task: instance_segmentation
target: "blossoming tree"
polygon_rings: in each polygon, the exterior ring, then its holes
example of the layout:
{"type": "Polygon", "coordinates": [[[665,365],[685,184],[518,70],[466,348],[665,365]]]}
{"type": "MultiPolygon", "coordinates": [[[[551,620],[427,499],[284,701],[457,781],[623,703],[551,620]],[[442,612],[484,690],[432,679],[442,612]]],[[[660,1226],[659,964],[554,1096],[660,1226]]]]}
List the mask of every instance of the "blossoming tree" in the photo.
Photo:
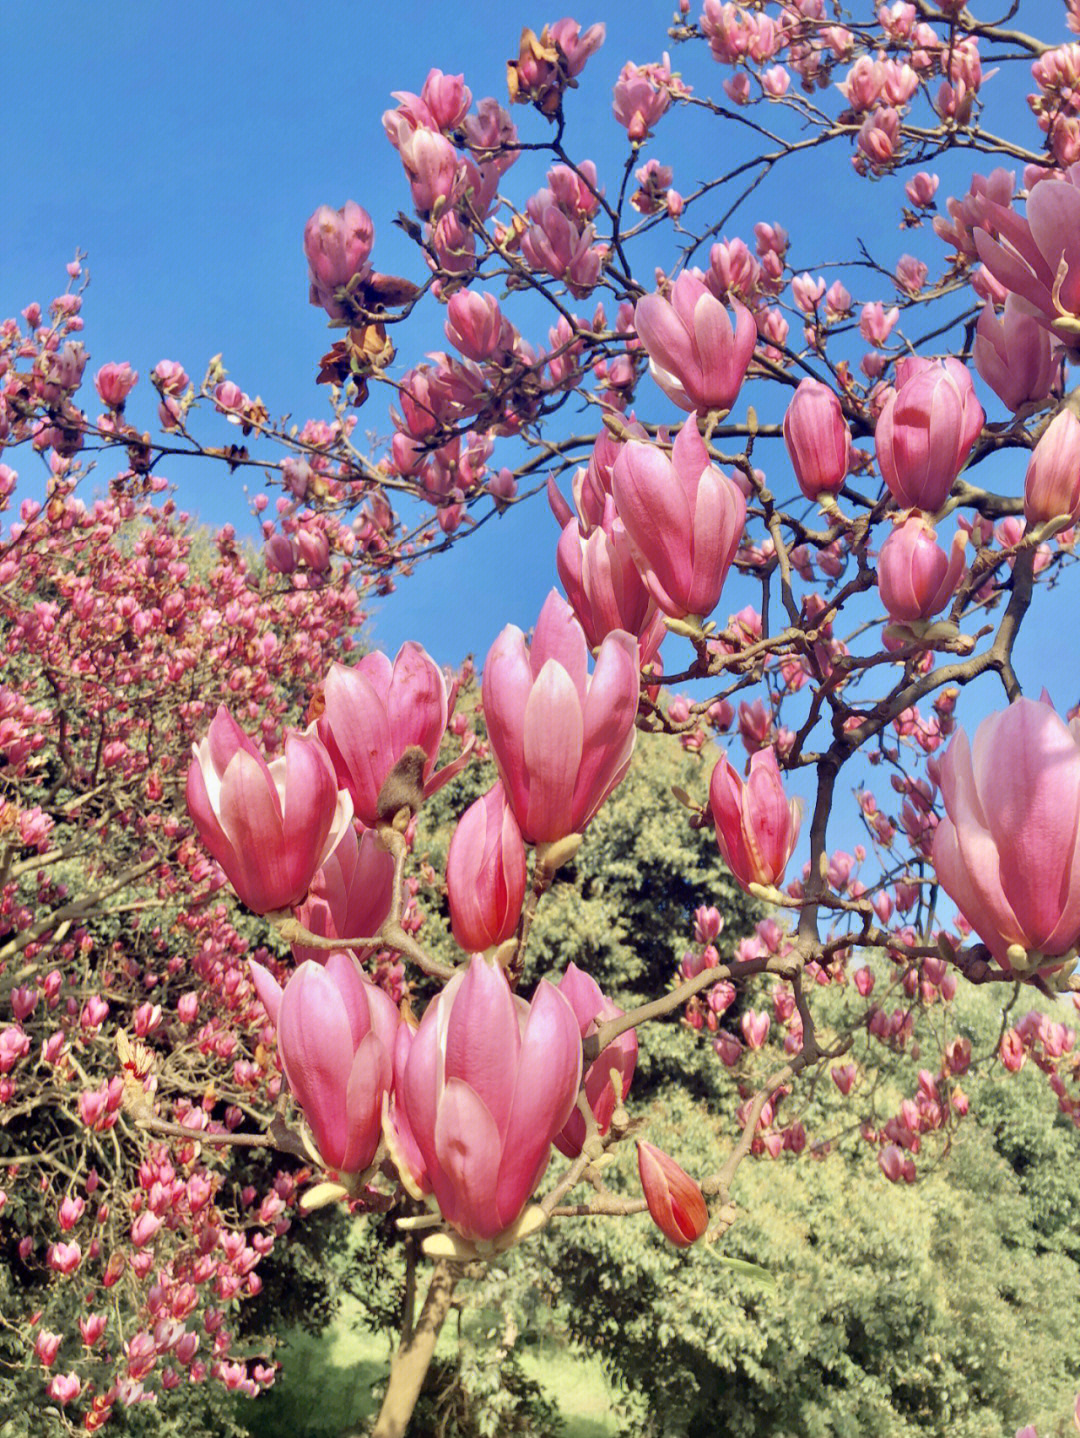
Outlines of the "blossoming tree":
{"type": "MultiPolygon", "coordinates": [[[[1061,1015],[1002,1023],[1000,1063],[1044,1067],[1061,1112],[1080,1124],[1080,1070],[1067,1017],[1080,935],[1080,722],[1020,685],[1023,626],[1071,576],[1080,503],[1080,423],[1068,376],[1080,352],[1080,46],[921,0],[839,18],[816,0],[708,1],[697,18],[685,0],[669,36],[687,60],[624,65],[613,89],[626,163],[610,178],[570,148],[575,87],[605,36],[568,18],[524,34],[508,68],[509,109],[437,69],[383,117],[412,199],[413,279],[377,271],[377,222],[358,202],[316,210],[303,232],[311,295],[340,335],[319,363],[334,418],[289,428],[212,363],[199,383],[168,359],[154,367],[160,434],[139,433],[124,415],[137,375],[123,363],[96,370],[97,417],[85,401],[79,261],[66,293],[0,327],[0,444],[0,490],[21,505],[0,550],[0,601],[9,656],[0,712],[5,798],[0,1144],[14,1208],[20,1184],[56,1185],[58,1230],[86,1233],[94,1301],[126,1271],[134,1320],[89,1384],[79,1367],[52,1374],[62,1337],[38,1330],[50,1401],[98,1428],[117,1406],[208,1375],[189,1317],[209,1284],[220,1306],[258,1289],[256,1265],[303,1207],[389,1213],[430,1265],[420,1318],[409,1303],[375,1434],[403,1433],[458,1284],[551,1225],[645,1212],[673,1245],[720,1244],[737,1218],[742,1162],[827,1153],[831,1138],[789,1115],[800,1085],[823,1072],[856,1109],[869,1053],[921,1046],[919,1090],[861,1129],[886,1182],[915,1181],[920,1145],[963,1121],[971,1043],[936,1020],[963,981],[1060,999],[1061,1015]],[[754,934],[732,935],[704,904],[668,988],[625,1012],[578,966],[539,978],[528,963],[531,927],[642,744],[672,733],[705,765],[697,794],[656,795],[673,825],[711,826],[735,881],[769,911],[754,934]],[[482,741],[456,706],[459,689],[417,642],[352,660],[360,596],[388,592],[411,565],[544,487],[552,513],[553,591],[530,632],[504,627],[481,666],[482,741]],[[739,1129],[716,1172],[694,1175],[649,1140],[631,1090],[639,1048],[665,1017],[708,1039],[736,1082],[749,1054],[776,1049],[739,1109],[739,1129]],[[834,163],[918,237],[930,259],[819,261],[803,253],[798,212],[768,221],[751,208],[764,177],[799,169],[811,149],[823,180],[834,163]],[[212,580],[193,595],[185,545],[153,498],[176,455],[265,477],[262,573],[223,534],[212,580]],[[483,756],[498,778],[459,818],[444,872],[454,954],[424,941],[416,838],[426,800],[483,756]],[[244,1147],[288,1155],[248,1221],[217,1206],[219,1152],[244,1147]],[[701,111],[722,128],[725,171],[700,184],[671,166],[680,114],[701,111]],[[999,137],[984,109],[983,66],[1034,76],[1029,134],[999,137]],[[863,1002],[857,1023],[825,1035],[815,1020],[815,990],[851,984],[863,1002]],[[358,410],[386,393],[394,432],[383,453],[364,454],[353,439],[358,410]],[[938,211],[939,173],[972,151],[1015,166],[970,174],[938,211]],[[420,316],[439,312],[449,348],[417,361],[406,348],[420,316]],[[93,455],[120,460],[107,499],[83,500],[93,455]],[[68,1095],[56,1133],[35,1141],[34,1114],[55,1087],[68,1095]],[[608,1181],[608,1163],[636,1138],[638,1191],[608,1181]],[[47,876],[56,863],[83,867],[88,892],[72,902],[47,876]],[[105,919],[132,908],[139,942],[111,933],[105,919]],[[538,155],[550,168],[529,195],[514,182],[538,155]],[[740,1001],[770,981],[774,1014],[740,1001]],[[115,1031],[120,1055],[110,1075],[99,1036],[115,1031]],[[738,583],[757,601],[719,617],[738,583]],[[208,902],[227,880],[240,909],[208,902]],[[239,433],[211,441],[214,413],[239,433]]],[[[204,1315],[214,1377],[254,1392],[273,1370],[233,1359],[218,1305],[204,1315]]],[[[21,1235],[18,1259],[70,1277],[84,1267],[83,1240],[21,1235]]],[[[79,1323],[90,1354],[109,1322],[96,1308],[79,1323]]]]}

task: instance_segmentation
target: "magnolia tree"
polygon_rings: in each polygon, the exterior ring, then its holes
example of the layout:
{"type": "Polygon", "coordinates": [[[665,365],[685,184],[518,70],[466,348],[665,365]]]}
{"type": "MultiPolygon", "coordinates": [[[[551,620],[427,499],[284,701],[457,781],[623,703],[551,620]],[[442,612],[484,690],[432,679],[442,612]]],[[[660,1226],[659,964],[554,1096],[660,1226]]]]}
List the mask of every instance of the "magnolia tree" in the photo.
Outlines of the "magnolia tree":
{"type": "Polygon", "coordinates": [[[404,1432],[456,1289],[532,1234],[564,1223],[647,1212],[673,1245],[720,1244],[737,1219],[742,1161],[824,1156],[831,1139],[789,1116],[806,1080],[829,1074],[889,1182],[916,1181],[919,1154],[969,1113],[961,1078],[978,1056],[948,1020],[959,982],[1002,987],[1001,1065],[1039,1064],[1064,1115],[1080,1124],[1080,1067],[1070,1026],[1080,928],[1080,721],[1017,679],[1022,625],[1053,622],[1052,591],[1069,583],[1080,505],[1080,420],[1069,371],[1080,352],[1080,99],[1080,7],[1044,39],[950,3],[829,14],[820,3],[683,4],[670,35],[686,59],[624,64],[613,87],[626,161],[609,177],[570,147],[576,88],[605,34],[568,18],[524,34],[507,73],[509,109],[437,69],[383,117],[411,195],[415,279],[378,272],[374,219],[357,203],[315,211],[303,232],[312,297],[341,334],[320,362],[334,418],[287,427],[213,363],[197,385],[175,360],[154,367],[160,433],[139,432],[124,415],[137,375],[107,363],[93,377],[103,413],[85,399],[79,261],[66,293],[0,328],[0,431],[5,499],[31,486],[3,540],[4,972],[10,1021],[0,1036],[8,1220],[33,1186],[55,1200],[56,1236],[11,1230],[19,1261],[84,1283],[81,1341],[39,1327],[34,1341],[53,1405],[91,1430],[122,1405],[209,1375],[254,1392],[273,1367],[233,1357],[223,1319],[300,1205],[392,1214],[412,1254],[402,1329],[375,1434],[404,1432]],[[734,879],[769,912],[753,934],[726,935],[722,913],[704,904],[668,987],[625,1013],[576,965],[534,984],[527,951],[535,917],[641,746],[673,733],[706,764],[699,792],[656,796],[671,825],[711,826],[734,879]],[[419,557],[450,546],[546,484],[558,580],[530,634],[506,626],[482,663],[480,743],[450,681],[418,643],[350,660],[361,595],[389,592],[419,557]],[[744,1101],[721,1167],[694,1175],[650,1141],[631,1083],[653,1021],[678,1019],[710,1039],[744,1101]],[[174,455],[263,476],[264,566],[253,568],[225,533],[210,580],[193,584],[183,535],[154,496],[174,455]],[[753,213],[758,190],[813,168],[820,189],[894,215],[922,256],[807,254],[799,207],[778,221],[753,213]],[[415,839],[425,801],[464,767],[487,758],[498,778],[460,817],[445,862],[445,892],[455,949],[425,942],[415,839]],[[927,1066],[891,1116],[860,1107],[869,1055],[919,1047],[927,1066]],[[1029,120],[1006,138],[984,106],[983,73],[1031,84],[1029,120]],[[677,166],[680,124],[709,125],[723,172],[701,182],[677,166]],[[384,452],[365,454],[353,440],[358,410],[386,389],[394,433],[384,452]],[[848,1030],[818,1031],[814,991],[850,983],[864,1004],[848,1030]],[[225,1208],[227,1163],[275,1147],[285,1156],[241,1190],[246,1213],[225,1208]],[[437,313],[450,348],[416,361],[409,336],[437,313]],[[84,476],[115,455],[109,498],[83,502],[84,476]],[[636,1141],[637,1192],[608,1178],[627,1141],[636,1141]],[[102,1292],[124,1274],[128,1307],[111,1332],[102,1292]],[[74,901],[49,876],[63,863],[86,885],[74,901]],[[1059,999],[1060,1015],[1023,1003],[1023,992],[1059,999]],[[47,494],[33,497],[32,454],[45,466],[47,494]],[[755,600],[719,618],[738,585],[755,600]],[[211,411],[240,431],[224,444],[211,411]],[[546,182],[517,181],[540,158],[546,182]]]}

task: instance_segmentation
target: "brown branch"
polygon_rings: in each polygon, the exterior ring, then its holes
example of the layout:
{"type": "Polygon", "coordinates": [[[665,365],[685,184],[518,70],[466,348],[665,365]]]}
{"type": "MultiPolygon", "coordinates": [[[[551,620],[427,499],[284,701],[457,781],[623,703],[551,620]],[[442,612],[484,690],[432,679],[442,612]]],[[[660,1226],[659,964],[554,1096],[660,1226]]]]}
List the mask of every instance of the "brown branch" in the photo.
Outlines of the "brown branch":
{"type": "Polygon", "coordinates": [[[460,1273],[460,1267],[443,1260],[436,1264],[420,1318],[414,1330],[404,1337],[392,1359],[388,1387],[378,1416],[371,1432],[371,1438],[403,1438],[417,1401],[432,1358],[440,1331],[450,1310],[452,1298],[460,1273]]]}

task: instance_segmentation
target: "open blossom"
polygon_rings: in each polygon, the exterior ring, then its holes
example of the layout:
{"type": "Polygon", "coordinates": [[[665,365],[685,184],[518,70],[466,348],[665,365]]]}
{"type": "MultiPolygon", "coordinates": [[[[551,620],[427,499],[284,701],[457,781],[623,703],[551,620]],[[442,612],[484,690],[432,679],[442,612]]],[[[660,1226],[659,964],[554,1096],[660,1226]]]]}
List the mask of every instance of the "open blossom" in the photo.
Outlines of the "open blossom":
{"type": "Polygon", "coordinates": [[[370,217],[364,209],[352,200],[336,211],[328,205],[319,206],[306,223],[304,234],[304,247],[309,266],[310,302],[323,307],[332,318],[348,318],[348,310],[335,299],[335,292],[356,277],[364,277],[370,269],[368,262],[374,240],[374,228],[370,217]]]}
{"type": "Polygon", "coordinates": [[[883,603],[893,621],[905,623],[928,620],[942,609],[955,592],[964,570],[964,553],[967,537],[963,530],[956,530],[948,556],[937,543],[935,530],[920,512],[913,512],[904,522],[896,527],[884,542],[878,561],[878,588],[883,603]]]}
{"type": "Polygon", "coordinates": [[[663,613],[675,618],[708,616],[716,605],[745,528],[746,504],[735,483],[712,464],[693,415],[679,429],[669,458],[659,446],[630,441],[621,449],[611,474],[616,509],[634,548],[636,563],[650,592],[663,613]]]}
{"type": "Polygon", "coordinates": [[[251,969],[257,991],[277,1031],[279,1053],[290,1090],[309,1124],[321,1157],[329,1167],[350,1175],[369,1167],[380,1141],[383,1099],[392,1084],[394,1051],[400,1015],[389,996],[362,976],[355,960],[348,953],[332,952],[325,965],[303,962],[282,989],[265,968],[252,960],[251,969]]]}
{"type": "Polygon", "coordinates": [[[435,765],[452,706],[443,673],[420,645],[410,641],[403,645],[393,663],[380,651],[371,651],[354,666],[333,663],[322,688],[323,711],[317,722],[318,732],[332,760],[340,782],[350,792],[357,817],[370,828],[393,813],[380,813],[380,797],[392,804],[393,795],[382,796],[383,786],[407,750],[418,747],[424,754],[421,779],[423,797],[428,798],[467,763],[471,742],[454,761],[436,772],[435,765]]]}
{"type": "Polygon", "coordinates": [[[940,762],[939,781],[946,812],[935,832],[931,857],[939,882],[998,961],[1021,969],[1061,961],[1076,948],[1080,927],[1080,719],[1066,724],[1048,702],[1019,698],[1003,712],[986,717],[978,727],[973,746],[960,728],[940,762]]]}
{"type": "Polygon", "coordinates": [[[1051,333],[1071,351],[1080,347],[1080,165],[1072,164],[1064,175],[1042,179],[1030,189],[1024,219],[1013,210],[1007,200],[1002,204],[989,194],[978,197],[973,207],[972,233],[978,256],[999,282],[1028,303],[1051,333]]]}
{"type": "Polygon", "coordinates": [[[977,372],[1003,403],[1014,412],[1029,403],[1039,403],[1047,398],[1059,367],[1053,358],[1050,333],[1013,294],[1009,293],[1005,301],[1004,313],[1000,320],[995,316],[993,305],[987,301],[978,321],[973,349],[973,358],[977,372]]]}
{"type": "Polygon", "coordinates": [[[207,849],[221,865],[240,899],[256,913],[266,913],[299,904],[304,898],[315,874],[333,851],[353,817],[350,796],[339,790],[330,758],[320,741],[311,734],[287,733],[284,755],[269,763],[222,705],[203,740],[194,746],[194,756],[188,772],[186,794],[188,810],[207,849]]]}
{"type": "Polygon", "coordinates": [[[751,312],[735,298],[731,302],[734,324],[726,306],[712,294],[698,274],[686,270],[673,282],[668,298],[652,293],[638,301],[634,311],[635,327],[650,359],[650,373],[667,396],[685,411],[731,410],[741,386],[754,351],[757,329],[751,312]]]}
{"type": "Polygon", "coordinates": [[[579,299],[587,296],[597,285],[607,250],[606,246],[596,244],[596,231],[591,223],[579,225],[552,200],[529,209],[531,222],[521,239],[521,254],[532,267],[564,281],[572,294],[579,299]]]}
{"type": "Polygon", "coordinates": [[[397,1149],[424,1168],[411,1179],[433,1192],[445,1220],[467,1239],[485,1241],[497,1238],[515,1223],[546,1170],[553,1138],[562,1130],[575,1105],[581,1076],[581,1036],[573,1008],[554,986],[542,980],[529,1004],[510,992],[503,972],[476,954],[429,1005],[411,1043],[397,1087],[394,1127],[399,1129],[397,1149]]]}
{"type": "Polygon", "coordinates": [[[746,889],[751,883],[774,886],[782,882],[785,869],[798,838],[802,812],[801,800],[786,798],[774,749],[770,747],[760,749],[751,755],[749,777],[744,782],[725,756],[721,756],[714,769],[710,784],[710,807],[721,854],[737,881],[746,889]]]}
{"type": "Polygon", "coordinates": [[[507,81],[511,103],[534,103],[546,116],[557,114],[565,87],[574,84],[589,58],[603,43],[606,31],[604,24],[594,24],[583,32],[576,21],[568,17],[543,28],[539,36],[527,27],[522,31],[518,59],[507,62],[507,81]]]}
{"type": "Polygon", "coordinates": [[[941,362],[909,356],[897,364],[897,387],[883,407],[875,428],[875,445],[882,476],[898,505],[935,512],[942,507],[983,426],[985,414],[974,392],[970,373],[960,361],[950,357],[941,362]]]}
{"type": "Polygon", "coordinates": [[[669,108],[673,92],[682,94],[684,87],[672,76],[668,56],[664,55],[663,63],[640,66],[628,61],[624,66],[614,87],[613,113],[615,118],[626,130],[630,140],[639,143],[648,137],[653,127],[669,108]]]}
{"type": "Polygon", "coordinates": [[[588,648],[584,633],[567,603],[553,590],[542,608],[530,647],[519,628],[508,625],[495,641],[484,665],[482,688],[483,706],[493,753],[508,798],[526,841],[539,844],[581,832],[627,771],[634,745],[639,675],[638,645],[632,635],[618,630],[607,635],[599,649],[593,674],[588,674],[588,648]]]}
{"type": "MultiPolygon", "coordinates": [[[[343,939],[375,935],[389,914],[392,902],[394,863],[390,853],[378,845],[374,832],[365,828],[358,836],[354,824],[345,830],[340,842],[313,879],[307,898],[295,911],[295,917],[309,931],[321,937],[343,939]]],[[[297,964],[306,960],[324,963],[329,950],[308,947],[294,942],[291,948],[297,964]]]]}

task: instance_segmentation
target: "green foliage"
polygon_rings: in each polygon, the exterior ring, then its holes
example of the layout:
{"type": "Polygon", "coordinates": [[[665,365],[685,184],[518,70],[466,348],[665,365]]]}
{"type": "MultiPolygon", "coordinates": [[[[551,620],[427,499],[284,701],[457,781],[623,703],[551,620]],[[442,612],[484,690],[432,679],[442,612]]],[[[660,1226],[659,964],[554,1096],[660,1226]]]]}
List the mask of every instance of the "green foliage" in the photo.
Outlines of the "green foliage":
{"type": "Polygon", "coordinates": [[[539,1438],[561,1438],[565,1430],[557,1408],[536,1380],[526,1375],[517,1356],[496,1345],[473,1346],[464,1345],[456,1358],[433,1360],[407,1432],[407,1438],[539,1438]]]}
{"type": "MultiPolygon", "coordinates": [[[[972,1112],[951,1134],[924,1137],[916,1185],[889,1185],[851,1121],[865,1112],[881,1120],[915,1084],[916,1071],[929,1055],[895,1055],[857,1044],[867,1094],[853,1108],[825,1081],[785,1101],[814,1136],[836,1136],[826,1157],[748,1158],[739,1169],[734,1193],[741,1213],[721,1244],[723,1253],[764,1266],[778,1281],[766,1284],[719,1264],[702,1246],[682,1254],[668,1246],[644,1219],[566,1228],[560,1235],[560,1303],[574,1340],[601,1355],[613,1377],[639,1400],[628,1431],[666,1438],[758,1438],[902,1438],[1011,1438],[1018,1426],[1035,1422],[1041,1438],[1066,1434],[1075,1384],[1075,1326],[1080,1307],[1080,1277],[1075,1260],[1080,1224],[1075,1178],[1080,1162],[1080,1134],[1058,1114],[1044,1077],[1030,1065],[1018,1076],[1008,1075],[995,1060],[978,1063],[964,1080],[972,1112]]],[[[730,1100],[721,1119],[671,1084],[649,1115],[648,1137],[674,1153],[690,1172],[710,1173],[731,1143],[730,1100]]],[[[994,1052],[1002,994],[962,988],[955,1006],[979,1056],[994,1052]]],[[[826,1020],[839,1024],[853,1003],[850,991],[831,990],[814,997],[826,1020]]],[[[765,1070],[777,1057],[765,1050],[751,1059],[765,1070]]]]}

